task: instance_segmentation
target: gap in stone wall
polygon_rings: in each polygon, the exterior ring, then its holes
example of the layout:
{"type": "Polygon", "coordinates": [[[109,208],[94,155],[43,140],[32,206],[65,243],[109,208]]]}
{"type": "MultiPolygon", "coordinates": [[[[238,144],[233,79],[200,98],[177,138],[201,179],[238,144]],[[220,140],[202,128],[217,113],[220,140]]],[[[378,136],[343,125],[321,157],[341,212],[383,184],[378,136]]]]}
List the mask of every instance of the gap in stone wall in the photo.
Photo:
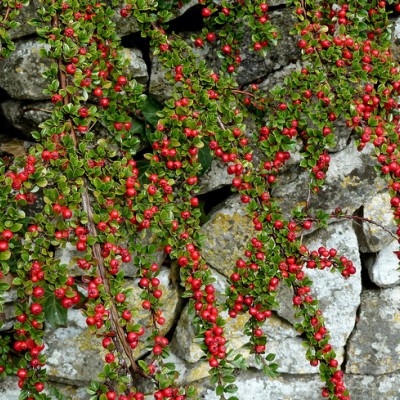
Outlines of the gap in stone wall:
{"type": "Polygon", "coordinates": [[[212,209],[223,202],[232,195],[232,192],[230,186],[226,185],[221,188],[196,196],[200,199],[199,200],[204,202],[204,212],[207,216],[211,211],[212,209]]]}

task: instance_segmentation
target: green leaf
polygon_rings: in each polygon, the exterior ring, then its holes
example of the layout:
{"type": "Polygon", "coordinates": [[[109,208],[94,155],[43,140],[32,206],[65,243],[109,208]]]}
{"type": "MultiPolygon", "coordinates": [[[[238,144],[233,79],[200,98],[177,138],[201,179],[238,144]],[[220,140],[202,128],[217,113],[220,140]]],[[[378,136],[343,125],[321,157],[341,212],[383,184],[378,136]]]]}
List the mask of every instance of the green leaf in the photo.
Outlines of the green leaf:
{"type": "Polygon", "coordinates": [[[275,354],[270,353],[270,354],[267,355],[266,358],[267,361],[273,361],[275,358],[276,357],[275,354]]]}
{"type": "Polygon", "coordinates": [[[200,163],[202,167],[202,171],[201,171],[200,175],[204,174],[210,167],[212,162],[213,157],[212,156],[211,151],[208,145],[206,145],[199,149],[198,154],[198,158],[200,163]]]}
{"type": "Polygon", "coordinates": [[[156,126],[160,118],[157,114],[163,107],[161,103],[159,102],[154,98],[150,96],[149,95],[143,104],[142,111],[145,121],[154,127],[156,126]]]}
{"type": "Polygon", "coordinates": [[[44,307],[45,317],[48,322],[54,327],[65,326],[67,322],[67,309],[62,306],[59,300],[55,297],[54,293],[49,293],[45,299],[44,307]]]}
{"type": "Polygon", "coordinates": [[[140,183],[148,183],[146,178],[146,174],[145,174],[150,165],[149,161],[138,161],[136,166],[139,171],[138,179],[140,183]]]}
{"type": "Polygon", "coordinates": [[[16,232],[17,232],[21,229],[23,225],[20,223],[16,223],[12,225],[10,229],[11,229],[11,231],[15,233],[16,232]]]}
{"type": "Polygon", "coordinates": [[[47,186],[47,182],[48,183],[46,179],[45,178],[41,178],[36,181],[36,185],[40,187],[44,187],[47,186]]]}
{"type": "Polygon", "coordinates": [[[4,292],[8,290],[9,290],[10,287],[9,284],[0,282],[0,292],[4,292]]]}
{"type": "Polygon", "coordinates": [[[236,385],[232,384],[229,385],[228,385],[224,388],[224,392],[229,393],[233,393],[237,392],[238,388],[236,385]]]}
{"type": "Polygon", "coordinates": [[[5,261],[9,259],[11,255],[11,252],[8,250],[7,250],[3,252],[0,252],[0,261],[5,261]]]}

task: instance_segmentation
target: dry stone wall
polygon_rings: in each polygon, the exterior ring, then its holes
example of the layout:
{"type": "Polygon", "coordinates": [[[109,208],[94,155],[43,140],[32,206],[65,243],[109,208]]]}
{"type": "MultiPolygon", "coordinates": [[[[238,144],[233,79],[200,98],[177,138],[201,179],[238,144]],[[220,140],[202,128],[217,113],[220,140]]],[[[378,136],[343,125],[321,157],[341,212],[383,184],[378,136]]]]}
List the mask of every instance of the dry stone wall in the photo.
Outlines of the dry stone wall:
{"type": "MultiPolygon", "coordinates": [[[[354,400],[400,400],[400,274],[394,254],[397,244],[389,233],[374,225],[345,220],[330,223],[326,231],[313,231],[303,240],[311,249],[322,245],[336,248],[351,259],[357,268],[357,274],[345,282],[341,276],[325,271],[311,271],[315,295],[320,301],[338,358],[347,374],[347,384],[354,400]]],[[[246,317],[228,318],[226,333],[236,352],[247,355],[249,368],[237,375],[238,397],[243,400],[320,399],[320,384],[317,370],[306,361],[302,339],[293,326],[295,320],[291,304],[292,294],[282,288],[279,298],[281,305],[267,322],[268,350],[277,355],[280,377],[272,379],[265,377],[245,348],[246,338],[243,333],[246,317]]],[[[51,104],[42,92],[46,84],[41,75],[50,62],[39,57],[40,44],[30,26],[13,34],[16,41],[16,50],[8,59],[0,62],[0,156],[19,156],[33,143],[30,134],[47,116],[51,104]]],[[[376,220],[390,231],[394,229],[392,222],[388,196],[384,191],[386,184],[377,176],[367,148],[361,153],[357,153],[351,133],[344,125],[338,123],[338,144],[332,151],[332,159],[326,185],[318,198],[311,200],[313,206],[329,211],[341,206],[347,213],[376,220]]],[[[204,257],[214,272],[219,293],[223,293],[227,285],[226,280],[237,257],[243,254],[243,244],[252,234],[251,222],[245,217],[243,206],[237,196],[229,194],[228,186],[230,179],[221,165],[216,160],[202,179],[202,195],[211,208],[202,229],[204,236],[204,257]]],[[[82,400],[90,398],[84,388],[102,368],[102,356],[97,340],[86,331],[85,321],[79,310],[70,310],[68,327],[46,327],[47,367],[52,384],[74,400],[82,400]]],[[[171,323],[164,328],[172,340],[170,360],[176,363],[180,372],[179,383],[195,385],[201,399],[217,399],[208,382],[208,363],[202,360],[202,353],[196,341],[174,266],[165,265],[160,276],[166,299],[165,316],[171,323]]],[[[238,79],[242,84],[257,82],[265,89],[281,82],[285,75],[299,66],[299,55],[294,38],[289,35],[292,21],[291,11],[282,7],[282,1],[274,1],[271,8],[271,18],[282,31],[283,42],[265,58],[245,52],[238,79]]],[[[148,85],[151,94],[162,102],[170,92],[157,59],[148,54],[146,48],[138,49],[126,47],[125,54],[129,62],[128,70],[140,82],[148,85]]],[[[285,210],[305,202],[309,193],[297,190],[308,178],[293,161],[274,193],[285,210]]],[[[8,378],[0,383],[0,400],[17,400],[19,395],[15,379],[8,378]]],[[[13,301],[17,298],[12,291],[7,299],[4,332],[12,328],[13,301]]],[[[127,36],[123,43],[130,43],[128,36],[136,30],[135,23],[125,24],[118,22],[119,31],[127,36]]],[[[400,39],[400,20],[393,20],[393,44],[397,55],[400,39]]],[[[67,248],[57,254],[67,265],[74,252],[67,248]]],[[[200,53],[212,66],[216,59],[213,52],[200,53]]],[[[23,21],[35,14],[35,1],[22,17],[23,21]]],[[[146,357],[146,353],[138,347],[135,357],[146,357]]],[[[129,284],[134,290],[138,284],[133,278],[129,284]]]]}

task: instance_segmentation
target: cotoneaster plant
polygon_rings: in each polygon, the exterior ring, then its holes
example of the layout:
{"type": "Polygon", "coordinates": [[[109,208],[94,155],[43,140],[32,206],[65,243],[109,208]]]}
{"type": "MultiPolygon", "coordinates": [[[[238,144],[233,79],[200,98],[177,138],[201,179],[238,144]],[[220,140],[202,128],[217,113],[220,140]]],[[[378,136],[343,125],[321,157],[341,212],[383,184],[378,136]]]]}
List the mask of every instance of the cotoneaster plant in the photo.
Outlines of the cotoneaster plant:
{"type": "MultiPolygon", "coordinates": [[[[227,310],[231,319],[242,313],[249,316],[244,331],[249,337],[248,347],[267,374],[274,377],[278,368],[267,344],[268,319],[278,306],[277,293],[283,284],[293,289],[293,309],[300,322],[296,326],[308,345],[307,358],[318,369],[325,384],[321,397],[338,400],[350,399],[318,302],[314,297],[307,269],[330,269],[347,279],[356,272],[352,262],[332,248],[309,249],[301,241],[303,233],[313,227],[324,227],[330,218],[350,218],[338,208],[330,214],[309,208],[282,210],[270,191],[281,182],[281,172],[297,147],[301,147],[301,166],[310,172],[310,190],[315,196],[323,185],[330,164],[329,148],[335,144],[335,120],[343,117],[356,136],[359,150],[373,145],[379,171],[387,180],[395,222],[400,226],[399,112],[400,73],[390,49],[389,12],[400,12],[398,1],[355,0],[351,1],[287,1],[298,21],[292,29],[303,57],[303,67],[286,78],[283,86],[265,93],[254,83],[242,88],[235,82],[246,37],[251,37],[250,49],[267,58],[269,47],[279,45],[279,30],[270,22],[268,2],[259,0],[215,1],[199,0],[204,27],[189,43],[168,28],[168,22],[184,3],[179,1],[131,1],[119,6],[90,0],[43,0],[36,19],[31,21],[41,39],[49,45],[41,53],[54,61],[45,75],[51,82],[45,91],[54,106],[50,116],[33,135],[37,143],[11,164],[0,164],[0,279],[0,292],[17,289],[14,331],[0,337],[0,374],[17,375],[22,399],[48,399],[43,334],[45,323],[66,324],[66,312],[71,306],[83,310],[89,331],[97,336],[104,353],[104,371],[87,390],[93,400],[198,399],[194,388],[177,386],[175,364],[163,362],[169,351],[164,329],[163,298],[155,252],[162,251],[178,266],[184,297],[189,299],[193,323],[210,367],[210,379],[221,399],[235,399],[234,370],[247,366],[243,358],[230,349],[220,311],[227,310]],[[232,179],[232,190],[238,192],[252,222],[255,233],[234,265],[224,303],[218,302],[212,274],[202,255],[200,192],[199,179],[214,158],[221,160],[232,179]],[[172,88],[172,95],[162,106],[146,95],[146,90],[127,74],[119,38],[111,18],[116,10],[122,17],[136,19],[142,36],[148,38],[153,55],[158,57],[172,88]],[[132,307],[122,266],[132,262],[141,292],[140,300],[132,307]],[[61,263],[54,251],[72,244],[79,255],[73,262],[83,273],[74,279],[69,266],[61,263]],[[210,46],[221,62],[213,69],[197,56],[195,49],[210,46]],[[147,311],[151,321],[147,327],[135,322],[138,309],[147,311]],[[135,357],[135,349],[148,349],[151,355],[146,362],[135,357]],[[136,384],[143,379],[146,391],[136,384]],[[151,243],[140,240],[151,235],[151,243]],[[245,126],[250,119],[255,129],[245,126]],[[147,140],[147,151],[140,146],[147,140]]],[[[16,28],[15,15],[28,2],[1,1],[2,56],[6,56],[15,48],[8,35],[9,28],[16,28]]]]}

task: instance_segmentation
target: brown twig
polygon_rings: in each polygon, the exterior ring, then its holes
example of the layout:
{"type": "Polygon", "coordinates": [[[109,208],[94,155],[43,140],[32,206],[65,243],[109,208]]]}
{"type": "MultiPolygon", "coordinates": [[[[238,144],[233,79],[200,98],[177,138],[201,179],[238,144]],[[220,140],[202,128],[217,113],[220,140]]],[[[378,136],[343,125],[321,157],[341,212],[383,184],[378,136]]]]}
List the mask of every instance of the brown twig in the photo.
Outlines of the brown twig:
{"type": "MultiPolygon", "coordinates": [[[[118,324],[119,316],[118,311],[113,298],[105,264],[101,249],[100,243],[95,243],[92,247],[94,260],[96,260],[99,273],[103,281],[104,290],[110,298],[110,318],[111,328],[116,336],[115,344],[117,350],[122,358],[120,360],[121,366],[130,371],[132,376],[137,375],[144,377],[148,377],[141,369],[136,361],[133,357],[131,349],[127,342],[123,328],[118,324]],[[129,363],[125,360],[127,359],[129,363]]],[[[94,220],[87,183],[86,180],[82,192],[82,209],[86,212],[88,219],[88,226],[89,234],[94,238],[98,237],[97,229],[94,220]]],[[[67,78],[63,68],[63,63],[61,58],[57,60],[58,68],[58,76],[61,89],[66,91],[67,83],[67,78]]],[[[69,123],[71,129],[69,133],[73,140],[75,149],[78,150],[77,136],[71,119],[69,123]]],[[[58,15],[54,15],[52,22],[52,28],[58,28],[59,24],[58,15]]],[[[70,96],[67,94],[63,99],[64,106],[70,103],[70,96]]],[[[53,5],[56,0],[52,0],[53,5]]]]}
{"type": "Polygon", "coordinates": [[[333,213],[329,216],[332,218],[353,220],[357,221],[369,223],[377,226],[386,232],[390,234],[394,239],[398,240],[398,238],[392,231],[381,224],[371,219],[358,216],[351,215],[337,214],[333,213]]]}

